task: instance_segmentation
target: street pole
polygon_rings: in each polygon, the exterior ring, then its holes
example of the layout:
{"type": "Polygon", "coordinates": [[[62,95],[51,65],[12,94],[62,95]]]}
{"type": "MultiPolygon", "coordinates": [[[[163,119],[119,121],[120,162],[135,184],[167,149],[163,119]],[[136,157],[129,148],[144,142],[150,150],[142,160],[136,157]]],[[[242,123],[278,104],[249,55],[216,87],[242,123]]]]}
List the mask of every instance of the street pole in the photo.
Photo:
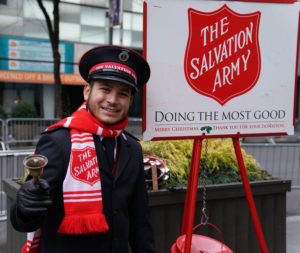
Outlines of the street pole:
{"type": "Polygon", "coordinates": [[[109,30],[109,44],[112,45],[113,43],[113,26],[112,26],[110,21],[109,30]]]}

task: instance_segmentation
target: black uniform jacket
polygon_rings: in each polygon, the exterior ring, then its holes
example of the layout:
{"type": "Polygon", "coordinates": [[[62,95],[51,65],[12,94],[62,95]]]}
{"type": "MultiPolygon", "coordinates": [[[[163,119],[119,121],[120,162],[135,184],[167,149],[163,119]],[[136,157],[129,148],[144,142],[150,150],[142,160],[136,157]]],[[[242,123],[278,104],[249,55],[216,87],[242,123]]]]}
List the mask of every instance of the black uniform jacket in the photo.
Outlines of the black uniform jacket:
{"type": "Polygon", "coordinates": [[[26,232],[33,231],[42,226],[42,235],[40,253],[127,253],[129,244],[133,253],[155,253],[152,232],[149,216],[147,192],[144,179],[143,158],[141,147],[133,138],[127,135],[118,137],[118,162],[115,176],[113,177],[99,136],[94,136],[97,156],[99,163],[102,189],[104,212],[110,228],[109,232],[100,234],[74,235],[58,234],[57,230],[64,215],[62,191],[62,186],[70,156],[71,141],[68,129],[60,129],[42,134],[36,148],[36,153],[45,155],[49,161],[43,172],[42,178],[46,179],[50,185],[50,192],[53,204],[46,217],[36,217],[30,220],[19,214],[14,203],[11,208],[11,222],[15,229],[22,232],[26,232]]]}

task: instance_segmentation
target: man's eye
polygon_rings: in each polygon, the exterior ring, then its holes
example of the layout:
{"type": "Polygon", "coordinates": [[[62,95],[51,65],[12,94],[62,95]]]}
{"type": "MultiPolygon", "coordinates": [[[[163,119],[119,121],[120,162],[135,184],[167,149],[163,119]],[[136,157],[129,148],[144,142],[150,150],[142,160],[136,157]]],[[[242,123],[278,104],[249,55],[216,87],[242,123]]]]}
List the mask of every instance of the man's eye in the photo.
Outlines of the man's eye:
{"type": "Polygon", "coordinates": [[[109,91],[111,90],[107,87],[101,87],[100,90],[108,92],[109,91]]]}
{"type": "Polygon", "coordinates": [[[130,93],[128,92],[121,92],[121,95],[124,96],[128,97],[130,93]]]}

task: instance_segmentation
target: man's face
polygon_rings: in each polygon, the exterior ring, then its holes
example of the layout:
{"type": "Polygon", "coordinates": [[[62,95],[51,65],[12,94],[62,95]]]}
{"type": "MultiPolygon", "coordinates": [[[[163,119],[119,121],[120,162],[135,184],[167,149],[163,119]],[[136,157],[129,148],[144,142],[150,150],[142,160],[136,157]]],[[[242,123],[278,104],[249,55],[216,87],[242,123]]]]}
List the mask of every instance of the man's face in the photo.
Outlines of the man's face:
{"type": "Polygon", "coordinates": [[[87,107],[90,113],[94,115],[100,122],[107,125],[111,125],[119,122],[123,120],[126,116],[128,112],[130,106],[133,100],[133,96],[131,88],[127,85],[125,85],[117,81],[105,80],[95,80],[92,86],[87,84],[84,88],[84,98],[87,103],[87,107]]]}

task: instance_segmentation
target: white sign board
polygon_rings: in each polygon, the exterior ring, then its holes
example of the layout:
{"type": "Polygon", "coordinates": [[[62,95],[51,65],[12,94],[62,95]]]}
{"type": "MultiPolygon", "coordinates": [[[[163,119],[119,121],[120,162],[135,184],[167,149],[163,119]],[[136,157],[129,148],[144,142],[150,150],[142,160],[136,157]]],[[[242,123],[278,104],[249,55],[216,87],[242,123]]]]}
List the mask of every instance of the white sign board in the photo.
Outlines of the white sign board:
{"type": "Polygon", "coordinates": [[[295,79],[296,75],[298,34],[299,4],[252,3],[248,2],[161,0],[147,0],[145,6],[146,56],[151,68],[151,77],[146,86],[145,107],[143,136],[145,140],[156,138],[172,138],[200,136],[204,133],[211,136],[232,136],[238,134],[243,136],[258,135],[278,135],[293,134],[294,126],[295,79]]]}

